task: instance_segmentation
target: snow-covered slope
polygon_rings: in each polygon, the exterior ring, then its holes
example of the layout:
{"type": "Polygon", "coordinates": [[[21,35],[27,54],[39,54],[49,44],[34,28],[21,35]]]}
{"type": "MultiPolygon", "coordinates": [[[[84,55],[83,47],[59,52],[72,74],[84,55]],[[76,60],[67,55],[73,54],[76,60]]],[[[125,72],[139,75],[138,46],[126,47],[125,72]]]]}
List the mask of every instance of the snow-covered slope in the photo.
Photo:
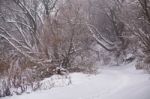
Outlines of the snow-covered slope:
{"type": "Polygon", "coordinates": [[[62,87],[53,88],[49,90],[41,91],[34,92],[30,94],[24,94],[20,96],[6,97],[1,99],[150,99],[150,76],[142,71],[136,71],[132,63],[130,65],[118,67],[106,67],[100,70],[100,73],[96,75],[88,75],[80,73],[74,73],[69,76],[71,76],[72,84],[68,86],[62,87]]]}

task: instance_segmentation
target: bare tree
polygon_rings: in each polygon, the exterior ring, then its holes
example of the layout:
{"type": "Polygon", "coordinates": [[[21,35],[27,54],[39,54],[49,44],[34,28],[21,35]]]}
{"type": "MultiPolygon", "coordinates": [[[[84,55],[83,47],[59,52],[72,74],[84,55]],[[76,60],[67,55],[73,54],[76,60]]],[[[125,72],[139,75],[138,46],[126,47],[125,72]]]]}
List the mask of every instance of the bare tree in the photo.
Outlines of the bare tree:
{"type": "Polygon", "coordinates": [[[110,2],[110,1],[103,0],[101,1],[96,0],[92,2],[90,2],[90,6],[91,8],[89,14],[88,20],[90,20],[87,24],[87,26],[92,34],[96,42],[106,50],[111,52],[115,52],[116,53],[116,57],[120,57],[121,54],[125,54],[124,50],[128,47],[129,41],[129,40],[126,36],[126,30],[125,25],[121,18],[120,17],[121,9],[123,1],[114,0],[110,2]]]}

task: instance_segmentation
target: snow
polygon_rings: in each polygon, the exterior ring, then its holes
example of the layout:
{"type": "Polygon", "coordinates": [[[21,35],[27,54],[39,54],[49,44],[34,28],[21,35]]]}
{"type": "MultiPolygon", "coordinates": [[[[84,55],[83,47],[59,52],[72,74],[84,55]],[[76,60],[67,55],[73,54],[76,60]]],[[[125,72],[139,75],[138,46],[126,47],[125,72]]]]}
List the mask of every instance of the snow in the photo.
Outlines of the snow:
{"type": "Polygon", "coordinates": [[[70,77],[66,75],[64,76],[59,75],[55,75],[49,78],[47,78],[40,82],[40,86],[41,85],[39,89],[42,90],[46,90],[50,89],[54,87],[61,87],[69,85],[71,82],[70,77]]]}
{"type": "Polygon", "coordinates": [[[126,59],[128,59],[134,56],[132,55],[134,54],[129,53],[131,54],[127,54],[126,59]]]}
{"type": "Polygon", "coordinates": [[[74,73],[69,75],[71,80],[71,82],[72,84],[59,87],[60,86],[51,89],[49,90],[41,90],[34,92],[30,94],[24,94],[19,96],[15,96],[2,98],[3,99],[51,99],[49,98],[54,99],[150,99],[150,93],[149,95],[150,89],[150,78],[149,74],[147,74],[140,70],[140,71],[135,70],[134,65],[134,63],[131,63],[131,64],[123,66],[116,66],[108,67],[104,67],[99,70],[99,74],[95,75],[84,74],[80,73],[74,73]]]}

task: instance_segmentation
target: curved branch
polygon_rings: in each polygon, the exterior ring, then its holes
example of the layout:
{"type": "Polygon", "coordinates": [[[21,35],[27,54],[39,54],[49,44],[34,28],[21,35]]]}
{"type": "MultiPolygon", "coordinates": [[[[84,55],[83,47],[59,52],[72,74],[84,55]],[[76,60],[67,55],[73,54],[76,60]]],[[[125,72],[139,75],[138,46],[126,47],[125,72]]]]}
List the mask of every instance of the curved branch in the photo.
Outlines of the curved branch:
{"type": "Polygon", "coordinates": [[[106,50],[109,51],[115,51],[116,49],[116,47],[112,48],[105,47],[107,46],[103,44],[96,36],[92,29],[88,24],[87,26],[88,28],[92,34],[98,44],[106,50]]]}

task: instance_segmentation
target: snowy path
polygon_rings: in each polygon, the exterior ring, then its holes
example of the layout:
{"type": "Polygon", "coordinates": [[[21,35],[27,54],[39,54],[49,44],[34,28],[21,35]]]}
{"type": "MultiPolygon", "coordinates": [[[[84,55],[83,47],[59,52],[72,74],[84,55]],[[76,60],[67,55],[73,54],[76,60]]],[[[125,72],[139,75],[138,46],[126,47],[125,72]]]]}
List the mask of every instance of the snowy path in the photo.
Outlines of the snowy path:
{"type": "Polygon", "coordinates": [[[132,65],[131,63],[130,66],[114,67],[105,68],[101,70],[100,69],[100,74],[91,76],[83,74],[77,73],[71,74],[72,80],[72,85],[71,85],[64,87],[60,87],[54,88],[50,90],[43,91],[39,91],[29,94],[25,94],[20,96],[16,96],[3,98],[1,99],[150,99],[150,81],[149,77],[150,77],[148,74],[145,74],[141,71],[136,71],[132,65]]]}

